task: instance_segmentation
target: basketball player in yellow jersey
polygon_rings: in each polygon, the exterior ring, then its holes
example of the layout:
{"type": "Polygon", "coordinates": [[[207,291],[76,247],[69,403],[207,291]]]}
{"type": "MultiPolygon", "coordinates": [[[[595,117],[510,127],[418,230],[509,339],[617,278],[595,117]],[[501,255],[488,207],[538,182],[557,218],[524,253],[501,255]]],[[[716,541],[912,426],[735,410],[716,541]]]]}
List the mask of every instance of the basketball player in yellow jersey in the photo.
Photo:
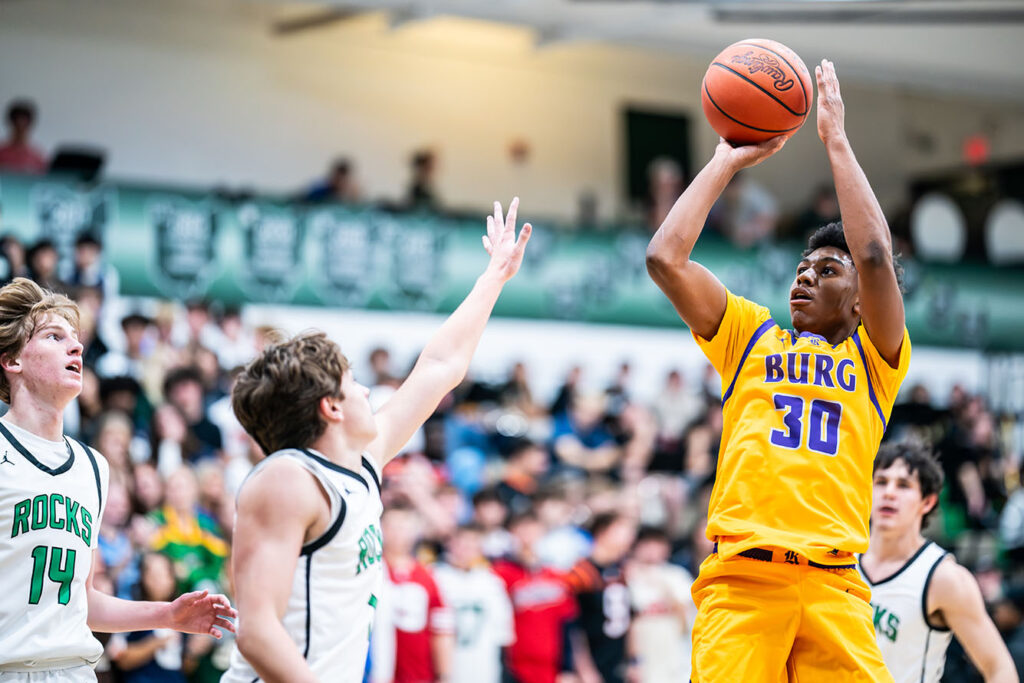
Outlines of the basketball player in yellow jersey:
{"type": "Polygon", "coordinates": [[[656,284],[665,292],[722,378],[724,422],[715,487],[709,504],[707,534],[717,549],[703,564],[692,589],[698,612],[693,628],[693,683],[891,681],[875,641],[868,589],[856,572],[854,554],[867,550],[872,489],[872,462],[909,361],[910,347],[899,280],[886,220],[845,135],[843,103],[833,65],[826,60],[815,69],[818,87],[817,124],[831,164],[843,221],[817,230],[797,267],[789,304],[794,330],[781,329],[767,309],[731,293],[690,255],[711,207],[735,172],[763,161],[783,147],[784,138],[736,148],[722,142],[709,162],[675,204],[648,247],[648,269],[656,284]]]}

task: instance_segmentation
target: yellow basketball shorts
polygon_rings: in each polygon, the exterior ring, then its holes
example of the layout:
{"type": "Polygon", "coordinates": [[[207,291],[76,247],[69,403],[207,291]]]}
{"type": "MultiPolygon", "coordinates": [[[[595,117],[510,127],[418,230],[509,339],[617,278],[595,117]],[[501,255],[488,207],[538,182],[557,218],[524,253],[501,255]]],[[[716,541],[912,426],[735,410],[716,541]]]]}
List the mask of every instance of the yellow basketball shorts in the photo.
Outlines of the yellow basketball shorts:
{"type": "Polygon", "coordinates": [[[691,591],[699,611],[692,630],[692,683],[854,683],[894,683],[877,646],[869,602],[870,592],[854,568],[830,569],[737,556],[723,561],[716,552],[703,563],[691,591]]]}

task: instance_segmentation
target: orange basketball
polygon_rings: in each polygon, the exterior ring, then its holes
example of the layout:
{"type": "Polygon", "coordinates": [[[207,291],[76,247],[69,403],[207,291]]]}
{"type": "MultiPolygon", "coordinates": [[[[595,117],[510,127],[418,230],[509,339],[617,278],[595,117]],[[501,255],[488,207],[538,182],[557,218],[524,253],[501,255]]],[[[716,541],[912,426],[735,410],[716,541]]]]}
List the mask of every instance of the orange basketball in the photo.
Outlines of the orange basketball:
{"type": "Polygon", "coordinates": [[[792,135],[804,124],[813,102],[813,83],[805,64],[795,52],[775,41],[764,39],[751,39],[737,42],[723,50],[713,61],[704,77],[702,85],[702,104],[705,115],[712,127],[724,138],[735,145],[756,143],[778,135],[792,135]]]}

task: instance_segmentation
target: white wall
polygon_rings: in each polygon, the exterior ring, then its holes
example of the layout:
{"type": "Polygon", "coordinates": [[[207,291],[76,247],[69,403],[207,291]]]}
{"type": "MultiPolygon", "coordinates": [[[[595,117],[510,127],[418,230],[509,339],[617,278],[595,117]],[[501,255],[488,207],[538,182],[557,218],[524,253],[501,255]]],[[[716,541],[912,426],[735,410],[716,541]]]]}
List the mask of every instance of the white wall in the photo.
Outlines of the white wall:
{"type": "MultiPolygon", "coordinates": [[[[439,189],[449,205],[486,207],[490,199],[521,194],[526,211],[539,215],[572,216],[581,189],[597,191],[604,217],[621,209],[621,108],[628,103],[688,110],[697,126],[694,162],[706,160],[717,138],[703,122],[697,92],[705,60],[580,43],[535,50],[528,30],[443,17],[389,31],[384,15],[373,14],[289,38],[272,38],[268,26],[281,7],[241,0],[35,0],[0,3],[0,102],[22,94],[36,99],[42,111],[37,140],[47,149],[66,141],[94,142],[109,149],[108,177],[203,185],[221,183],[290,192],[315,177],[338,152],[352,155],[369,198],[399,197],[407,181],[408,152],[427,143],[443,152],[439,189]],[[529,140],[534,154],[524,168],[509,162],[505,147],[514,136],[529,140]]],[[[844,82],[850,137],[884,205],[898,204],[908,174],[958,165],[963,135],[983,131],[991,136],[994,157],[1006,159],[1024,156],[1024,112],[1019,105],[981,103],[865,86],[844,82]],[[932,134],[937,148],[926,154],[906,146],[907,132],[932,134]]],[[[811,120],[779,156],[752,172],[791,208],[802,204],[829,169],[811,120]]],[[[811,65],[822,55],[803,54],[811,65]]]]}

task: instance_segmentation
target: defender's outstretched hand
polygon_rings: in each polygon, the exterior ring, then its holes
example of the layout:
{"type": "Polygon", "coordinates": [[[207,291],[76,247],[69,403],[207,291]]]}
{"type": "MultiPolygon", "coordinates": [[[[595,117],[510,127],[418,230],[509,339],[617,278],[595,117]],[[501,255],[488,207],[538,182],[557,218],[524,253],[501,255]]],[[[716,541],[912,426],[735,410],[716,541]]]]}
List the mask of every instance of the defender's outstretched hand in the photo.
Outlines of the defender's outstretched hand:
{"type": "Polygon", "coordinates": [[[509,205],[507,216],[502,219],[502,208],[500,202],[495,201],[493,215],[487,217],[487,234],[482,237],[483,245],[491,257],[488,270],[497,274],[506,282],[515,275],[521,264],[525,248],[532,232],[532,225],[527,223],[522,226],[518,239],[516,237],[516,220],[519,200],[516,196],[509,205]]]}
{"type": "Polygon", "coordinates": [[[788,136],[780,135],[759,143],[734,147],[722,137],[715,151],[715,157],[724,160],[734,172],[757,165],[780,150],[788,140],[788,136]]]}
{"type": "Polygon", "coordinates": [[[817,111],[817,124],[819,136],[824,143],[840,139],[845,136],[845,110],[843,101],[841,96],[839,83],[833,63],[827,59],[823,59],[820,65],[815,67],[815,72],[818,90],[817,111]]]}
{"type": "Polygon", "coordinates": [[[219,628],[235,633],[235,624],[227,618],[237,618],[237,611],[232,608],[226,596],[219,594],[210,595],[207,590],[185,593],[170,604],[171,628],[185,633],[209,635],[219,639],[223,636],[219,628]]]}

